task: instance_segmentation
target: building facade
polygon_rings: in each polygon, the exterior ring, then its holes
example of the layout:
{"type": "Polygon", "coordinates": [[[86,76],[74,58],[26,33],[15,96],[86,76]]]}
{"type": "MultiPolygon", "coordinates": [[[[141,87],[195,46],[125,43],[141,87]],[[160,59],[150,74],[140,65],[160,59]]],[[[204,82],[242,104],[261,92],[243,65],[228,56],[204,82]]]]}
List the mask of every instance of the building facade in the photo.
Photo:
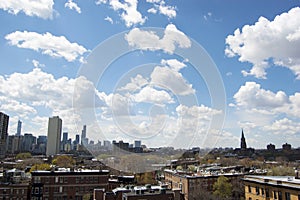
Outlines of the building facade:
{"type": "MultiPolygon", "coordinates": [[[[169,189],[180,189],[183,196],[184,200],[197,200],[205,195],[210,196],[213,191],[213,185],[218,179],[220,175],[190,175],[182,172],[182,174],[172,170],[164,170],[165,183],[168,185],[169,189]]],[[[238,174],[222,174],[228,178],[233,187],[232,196],[231,200],[240,200],[242,196],[243,192],[243,188],[241,179],[243,176],[243,174],[236,173],[238,174]]]]}
{"type": "Polygon", "coordinates": [[[4,158],[6,153],[7,147],[8,130],[9,118],[9,116],[1,112],[0,113],[0,158],[4,158]]]}
{"type": "Polygon", "coordinates": [[[67,200],[71,199],[76,200],[82,200],[85,195],[92,195],[95,188],[107,189],[108,185],[109,171],[105,170],[83,170],[81,171],[36,171],[32,172],[32,179],[31,200],[54,200],[56,199],[67,200]]]}
{"type": "Polygon", "coordinates": [[[49,118],[48,127],[47,146],[46,154],[47,156],[59,154],[60,150],[61,133],[62,129],[62,121],[58,116],[54,116],[56,117],[49,118]]]}
{"type": "Polygon", "coordinates": [[[293,177],[284,176],[245,176],[243,180],[244,181],[245,189],[245,199],[248,200],[300,200],[300,179],[297,179],[293,177]]]}

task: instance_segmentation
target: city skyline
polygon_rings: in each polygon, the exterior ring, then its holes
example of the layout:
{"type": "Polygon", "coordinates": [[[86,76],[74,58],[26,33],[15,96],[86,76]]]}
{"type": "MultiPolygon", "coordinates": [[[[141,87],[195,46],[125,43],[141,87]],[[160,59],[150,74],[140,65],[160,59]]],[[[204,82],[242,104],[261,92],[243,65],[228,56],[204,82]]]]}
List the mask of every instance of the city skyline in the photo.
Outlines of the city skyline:
{"type": "Polygon", "coordinates": [[[239,2],[231,0],[225,3],[215,0],[207,2],[194,0],[188,2],[156,0],[128,0],[124,1],[100,0],[90,0],[83,3],[75,0],[63,1],[48,0],[37,2],[17,1],[13,0],[6,3],[0,3],[1,22],[8,25],[0,28],[1,65],[0,70],[0,111],[10,115],[9,135],[17,133],[18,120],[22,121],[22,133],[31,133],[36,136],[47,134],[47,125],[49,116],[60,116],[63,120],[63,132],[68,132],[71,138],[81,134],[83,124],[88,127],[88,138],[92,140],[141,140],[149,146],[199,147],[239,147],[241,128],[245,133],[248,147],[263,148],[271,142],[277,146],[288,143],[296,148],[300,142],[300,91],[299,50],[300,10],[298,1],[251,1],[239,2]]]}

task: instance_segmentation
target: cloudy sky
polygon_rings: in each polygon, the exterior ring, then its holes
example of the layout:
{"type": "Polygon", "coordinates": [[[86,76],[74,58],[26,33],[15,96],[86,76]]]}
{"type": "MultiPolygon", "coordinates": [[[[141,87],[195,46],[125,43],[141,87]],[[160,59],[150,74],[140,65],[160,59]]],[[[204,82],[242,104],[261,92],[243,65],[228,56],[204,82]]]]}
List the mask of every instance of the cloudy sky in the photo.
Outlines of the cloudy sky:
{"type": "Polygon", "coordinates": [[[299,148],[300,138],[300,4],[298,0],[239,1],[235,0],[220,1],[178,0],[59,0],[0,0],[1,27],[0,33],[0,110],[10,115],[9,134],[15,134],[18,118],[23,122],[22,133],[31,133],[37,136],[47,134],[48,117],[59,115],[63,121],[63,130],[68,132],[72,139],[81,131],[83,123],[87,125],[87,136],[94,141],[108,139],[122,140],[129,142],[140,140],[149,146],[171,146],[188,148],[193,146],[208,147],[238,147],[242,128],[249,146],[262,149],[271,142],[278,147],[287,142],[299,148]]]}

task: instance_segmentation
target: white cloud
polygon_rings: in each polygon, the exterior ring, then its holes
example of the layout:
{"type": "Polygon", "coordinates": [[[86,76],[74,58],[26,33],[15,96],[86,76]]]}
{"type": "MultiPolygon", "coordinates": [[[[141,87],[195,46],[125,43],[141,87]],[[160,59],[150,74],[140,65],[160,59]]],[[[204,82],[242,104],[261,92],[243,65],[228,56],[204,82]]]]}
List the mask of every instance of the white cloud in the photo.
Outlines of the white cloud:
{"type": "Polygon", "coordinates": [[[145,79],[142,75],[138,74],[138,75],[135,76],[137,77],[131,78],[130,82],[125,85],[125,86],[118,89],[118,91],[123,91],[134,92],[139,90],[143,87],[147,85],[148,83],[147,79],[145,79]]]}
{"type": "Polygon", "coordinates": [[[252,75],[258,78],[266,78],[266,69],[274,63],[276,65],[285,67],[291,70],[296,75],[299,80],[300,76],[300,58],[299,54],[300,42],[300,19],[300,8],[296,6],[286,13],[276,16],[272,22],[261,16],[254,25],[245,25],[241,30],[239,29],[235,30],[234,34],[227,36],[226,41],[227,46],[225,50],[225,54],[230,57],[239,56],[239,61],[252,63],[253,65],[250,71],[242,70],[243,76],[252,75]]]}
{"type": "Polygon", "coordinates": [[[196,92],[195,91],[190,83],[189,85],[187,82],[182,75],[182,74],[177,71],[173,70],[168,67],[164,67],[156,66],[151,75],[151,84],[171,91],[176,95],[186,95],[193,94],[196,92]]]}
{"type": "Polygon", "coordinates": [[[148,13],[156,14],[159,10],[159,13],[168,17],[169,18],[175,18],[177,14],[175,6],[166,5],[166,2],[163,0],[146,0],[146,2],[153,4],[154,7],[149,9],[148,8],[148,13]]]}
{"type": "Polygon", "coordinates": [[[40,62],[34,59],[32,61],[33,66],[37,68],[40,67],[45,67],[45,65],[40,63],[40,62]]]}
{"type": "Polygon", "coordinates": [[[143,102],[152,103],[156,104],[163,105],[167,103],[172,103],[174,102],[170,94],[163,90],[157,90],[151,87],[147,86],[148,87],[145,87],[138,93],[134,95],[134,100],[137,102],[143,102]]]}
{"type": "Polygon", "coordinates": [[[127,0],[120,2],[122,1],[116,0],[107,0],[109,1],[103,0],[100,0],[96,1],[96,3],[97,5],[102,4],[109,4],[114,11],[118,11],[121,12],[120,15],[121,19],[125,21],[125,25],[128,27],[130,27],[137,24],[141,24],[142,26],[146,20],[146,18],[142,16],[142,15],[137,9],[138,1],[136,0],[127,0]]]}
{"type": "Polygon", "coordinates": [[[282,118],[284,119],[277,120],[270,125],[263,128],[265,129],[263,130],[270,131],[275,134],[280,134],[287,135],[285,134],[292,135],[298,133],[300,133],[300,126],[299,122],[296,122],[291,120],[287,118],[282,118]]]}
{"type": "Polygon", "coordinates": [[[288,98],[284,92],[279,90],[276,94],[271,91],[262,89],[260,85],[254,82],[246,82],[244,86],[241,86],[241,87],[238,92],[234,95],[234,98],[238,106],[243,106],[249,109],[265,109],[265,110],[278,108],[283,106],[288,103],[288,98]]]}
{"type": "Polygon", "coordinates": [[[160,13],[170,18],[175,18],[177,13],[176,14],[176,10],[174,6],[170,6],[166,5],[164,1],[162,1],[159,6],[158,8],[159,8],[160,13]]]}
{"type": "Polygon", "coordinates": [[[64,58],[70,62],[80,58],[85,52],[89,51],[82,46],[76,43],[72,43],[63,36],[55,36],[50,33],[40,34],[35,32],[31,32],[23,31],[25,32],[16,31],[5,36],[5,39],[8,40],[10,45],[16,46],[20,48],[25,48],[35,50],[33,51],[41,52],[52,57],[64,58]]]}
{"type": "Polygon", "coordinates": [[[81,8],[77,5],[78,4],[72,1],[74,0],[69,0],[65,3],[65,7],[71,9],[71,10],[75,10],[76,12],[80,14],[81,12],[81,8]]]}
{"type": "Polygon", "coordinates": [[[191,42],[190,40],[184,33],[177,29],[175,25],[171,24],[169,24],[165,29],[163,37],[161,39],[155,32],[151,31],[147,31],[141,30],[137,28],[132,29],[129,33],[125,35],[125,38],[130,46],[138,48],[144,50],[148,50],[153,51],[158,50],[162,50],[170,54],[174,53],[175,50],[177,46],[181,48],[187,48],[191,47],[191,42]]]}
{"type": "Polygon", "coordinates": [[[157,9],[153,8],[151,8],[146,11],[149,13],[156,14],[157,13],[157,9]]]}
{"type": "Polygon", "coordinates": [[[178,72],[179,71],[183,68],[186,67],[186,64],[183,62],[178,61],[177,59],[173,59],[165,60],[163,59],[161,62],[161,64],[169,67],[173,70],[178,72]]]}
{"type": "Polygon", "coordinates": [[[54,1],[52,0],[41,0],[37,1],[27,0],[0,0],[0,9],[7,11],[12,14],[16,15],[20,12],[22,12],[29,16],[36,16],[45,19],[51,19],[53,16],[53,9],[54,1]]]}
{"type": "Polygon", "coordinates": [[[0,76],[0,109],[21,117],[25,121],[32,126],[29,130],[36,130],[32,133],[37,133],[41,130],[45,131],[44,124],[33,123],[40,118],[47,118],[52,115],[59,115],[63,120],[64,127],[76,134],[76,123],[81,123],[82,117],[80,114],[80,109],[93,108],[99,106],[107,106],[105,101],[106,95],[96,90],[93,84],[84,77],[79,77],[74,79],[70,79],[66,77],[56,78],[52,75],[42,71],[40,68],[34,68],[31,72],[23,74],[21,73],[14,73],[8,76],[0,76]]]}
{"type": "Polygon", "coordinates": [[[112,18],[108,16],[107,17],[106,16],[104,20],[110,22],[112,24],[114,24],[114,22],[112,18]]]}

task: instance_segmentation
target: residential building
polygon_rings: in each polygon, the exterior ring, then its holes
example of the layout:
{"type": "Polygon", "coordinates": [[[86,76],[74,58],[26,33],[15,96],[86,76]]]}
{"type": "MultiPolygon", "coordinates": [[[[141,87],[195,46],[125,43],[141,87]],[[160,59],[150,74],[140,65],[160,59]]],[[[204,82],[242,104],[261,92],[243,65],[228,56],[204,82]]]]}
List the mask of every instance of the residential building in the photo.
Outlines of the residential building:
{"type": "Polygon", "coordinates": [[[246,176],[243,178],[245,189],[245,199],[248,200],[300,200],[300,179],[294,178],[296,177],[284,176],[246,176]]]}
{"type": "Polygon", "coordinates": [[[24,136],[10,135],[8,136],[7,147],[7,153],[10,154],[16,154],[22,151],[23,144],[24,138],[24,136]]]}
{"type": "Polygon", "coordinates": [[[233,187],[232,200],[240,200],[243,195],[243,188],[241,179],[244,175],[241,173],[237,173],[215,174],[199,175],[192,173],[181,172],[174,170],[170,170],[166,169],[164,172],[165,182],[168,186],[169,189],[180,189],[183,195],[183,200],[189,200],[196,199],[205,193],[210,195],[213,191],[213,186],[216,181],[222,175],[228,178],[233,187]]]}
{"type": "Polygon", "coordinates": [[[48,127],[47,146],[46,154],[47,156],[54,155],[58,154],[60,152],[61,130],[62,132],[62,121],[58,116],[54,116],[56,117],[49,118],[48,127]]]}
{"type": "Polygon", "coordinates": [[[4,158],[6,154],[7,146],[8,131],[9,117],[9,116],[1,112],[0,113],[0,158],[4,158]]]}
{"type": "Polygon", "coordinates": [[[82,199],[84,195],[90,194],[92,196],[94,189],[98,188],[102,188],[107,190],[108,186],[109,170],[76,170],[70,171],[64,170],[66,171],[34,171],[31,173],[32,177],[32,186],[31,195],[33,200],[41,199],[45,200],[60,199],[71,199],[75,200],[78,199],[82,199]]]}
{"type": "Polygon", "coordinates": [[[32,152],[35,146],[34,146],[36,143],[36,137],[31,134],[27,133],[24,134],[23,147],[23,151],[26,152],[32,152]]]}

